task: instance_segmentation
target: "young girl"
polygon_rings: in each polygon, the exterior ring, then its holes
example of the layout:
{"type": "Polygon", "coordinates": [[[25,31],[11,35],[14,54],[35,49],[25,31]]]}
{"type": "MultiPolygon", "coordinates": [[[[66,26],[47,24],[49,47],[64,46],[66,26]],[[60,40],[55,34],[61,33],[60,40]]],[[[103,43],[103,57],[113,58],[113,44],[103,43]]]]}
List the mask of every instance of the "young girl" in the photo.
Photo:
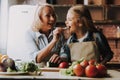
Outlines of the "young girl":
{"type": "Polygon", "coordinates": [[[101,59],[99,63],[105,64],[107,62],[111,60],[113,56],[113,52],[111,50],[107,41],[105,37],[102,33],[102,32],[99,31],[95,28],[93,23],[92,20],[90,13],[86,6],[82,5],[75,5],[77,6],[72,6],[68,11],[66,19],[66,26],[69,27],[69,31],[71,35],[67,42],[67,44],[69,44],[75,42],[85,42],[92,41],[96,41],[96,43],[100,52],[100,58],[101,56],[100,60],[101,59]],[[94,35],[95,33],[95,37],[94,39],[94,35]]]}

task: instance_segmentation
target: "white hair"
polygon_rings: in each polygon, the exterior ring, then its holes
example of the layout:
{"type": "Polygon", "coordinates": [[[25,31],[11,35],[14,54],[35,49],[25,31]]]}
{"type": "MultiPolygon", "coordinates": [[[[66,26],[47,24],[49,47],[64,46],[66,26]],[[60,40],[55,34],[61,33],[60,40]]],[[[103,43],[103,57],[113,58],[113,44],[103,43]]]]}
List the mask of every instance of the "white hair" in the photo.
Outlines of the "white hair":
{"type": "MultiPolygon", "coordinates": [[[[40,30],[42,26],[42,22],[40,18],[40,16],[42,12],[43,8],[47,6],[52,8],[54,11],[54,7],[50,4],[44,3],[46,4],[38,4],[35,12],[34,19],[32,26],[33,31],[39,31],[40,30]]],[[[56,18],[56,13],[55,16],[56,18]]]]}

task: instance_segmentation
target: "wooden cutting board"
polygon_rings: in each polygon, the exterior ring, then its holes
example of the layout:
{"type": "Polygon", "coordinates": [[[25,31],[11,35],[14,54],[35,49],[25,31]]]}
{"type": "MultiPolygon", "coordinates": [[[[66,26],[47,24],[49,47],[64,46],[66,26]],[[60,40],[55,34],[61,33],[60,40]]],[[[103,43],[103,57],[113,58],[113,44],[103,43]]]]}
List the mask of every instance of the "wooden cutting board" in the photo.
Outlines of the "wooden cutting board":
{"type": "Polygon", "coordinates": [[[59,72],[60,68],[52,67],[44,67],[46,68],[41,68],[40,67],[41,71],[48,72],[59,72]]]}

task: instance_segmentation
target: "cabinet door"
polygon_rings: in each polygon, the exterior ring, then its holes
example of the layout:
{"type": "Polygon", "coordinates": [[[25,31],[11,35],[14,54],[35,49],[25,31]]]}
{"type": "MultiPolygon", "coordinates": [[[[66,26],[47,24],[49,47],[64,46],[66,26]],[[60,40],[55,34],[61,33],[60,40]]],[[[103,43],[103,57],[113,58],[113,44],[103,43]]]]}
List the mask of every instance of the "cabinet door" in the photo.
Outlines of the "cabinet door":
{"type": "Polygon", "coordinates": [[[104,14],[103,9],[104,11],[103,6],[98,6],[90,5],[92,6],[87,6],[91,14],[93,20],[104,20],[104,14]]]}
{"type": "Polygon", "coordinates": [[[117,6],[113,5],[115,6],[110,6],[106,9],[108,9],[108,13],[107,11],[108,15],[107,16],[108,20],[120,20],[120,6],[117,6]]]}

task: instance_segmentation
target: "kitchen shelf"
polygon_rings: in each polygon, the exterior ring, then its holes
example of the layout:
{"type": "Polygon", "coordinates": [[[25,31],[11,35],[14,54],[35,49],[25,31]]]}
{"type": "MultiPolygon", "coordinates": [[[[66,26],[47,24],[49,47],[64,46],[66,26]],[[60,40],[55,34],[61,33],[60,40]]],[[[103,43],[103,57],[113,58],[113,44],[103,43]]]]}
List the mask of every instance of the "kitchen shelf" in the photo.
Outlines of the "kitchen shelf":
{"type": "MultiPolygon", "coordinates": [[[[120,20],[93,20],[93,23],[96,25],[109,25],[107,24],[112,25],[120,25],[120,20]]],[[[65,25],[65,23],[61,21],[59,21],[55,24],[58,25],[65,25]]]]}
{"type": "MultiPolygon", "coordinates": [[[[102,25],[109,24],[113,24],[111,25],[116,24],[120,24],[120,5],[84,5],[87,6],[91,14],[94,24],[99,24],[97,25],[101,24],[99,25],[104,24],[102,25]]],[[[63,24],[64,23],[66,19],[66,15],[68,10],[72,5],[54,5],[54,7],[58,17],[57,23],[60,23],[58,24],[62,23],[63,24]]]]}
{"type": "Polygon", "coordinates": [[[109,24],[114,25],[112,24],[116,25],[119,25],[120,24],[120,20],[93,20],[93,23],[99,25],[103,24],[104,25],[109,24]]]}

